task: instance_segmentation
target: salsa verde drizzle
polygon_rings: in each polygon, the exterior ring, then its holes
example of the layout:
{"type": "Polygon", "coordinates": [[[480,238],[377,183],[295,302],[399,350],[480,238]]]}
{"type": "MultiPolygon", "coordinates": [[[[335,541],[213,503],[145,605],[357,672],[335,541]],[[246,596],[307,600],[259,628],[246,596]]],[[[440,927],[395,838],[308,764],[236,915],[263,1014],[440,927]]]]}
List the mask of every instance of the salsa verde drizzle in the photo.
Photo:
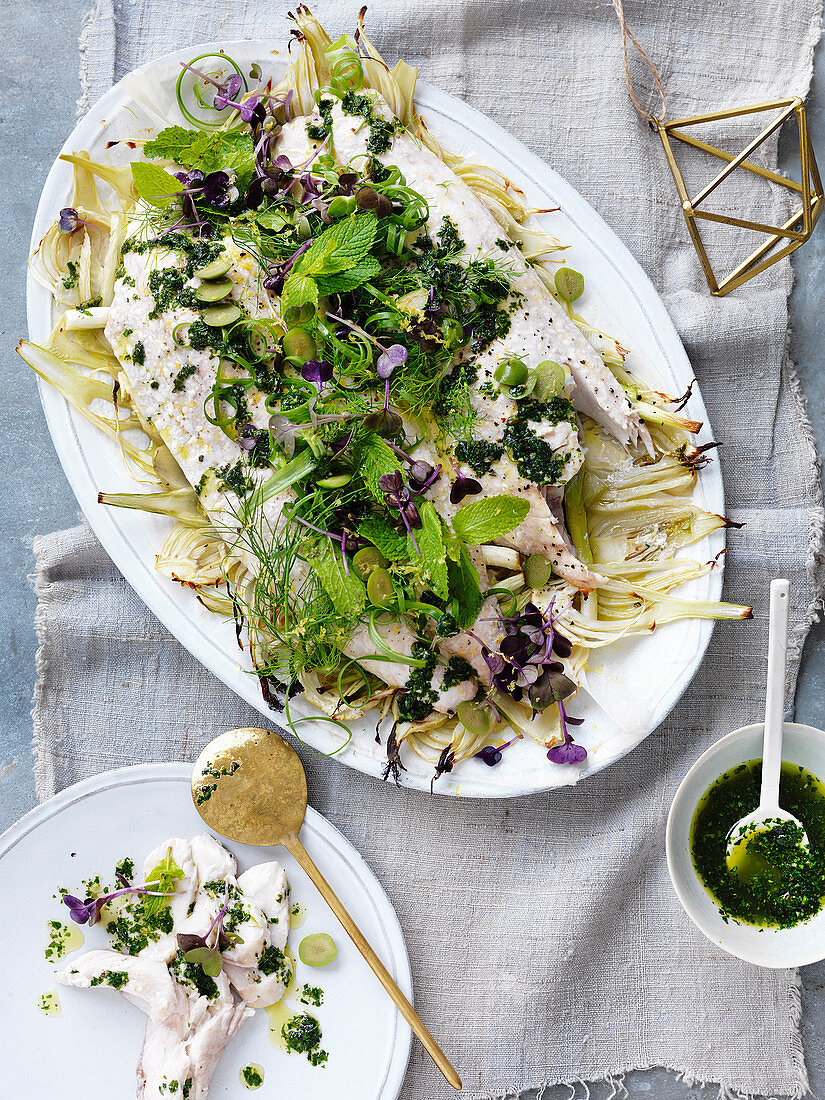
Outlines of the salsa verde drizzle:
{"type": "Polygon", "coordinates": [[[800,845],[801,831],[791,823],[781,823],[754,835],[747,845],[751,874],[744,875],[727,867],[727,837],[732,825],[758,807],[761,776],[761,760],[751,760],[721,775],[704,795],[695,813],[691,828],[690,844],[693,861],[699,876],[720,907],[723,918],[764,927],[788,928],[807,920],[820,910],[825,900],[825,786],[801,766],[783,763],[780,785],[780,805],[802,823],[810,843],[807,853],[800,845]]]}

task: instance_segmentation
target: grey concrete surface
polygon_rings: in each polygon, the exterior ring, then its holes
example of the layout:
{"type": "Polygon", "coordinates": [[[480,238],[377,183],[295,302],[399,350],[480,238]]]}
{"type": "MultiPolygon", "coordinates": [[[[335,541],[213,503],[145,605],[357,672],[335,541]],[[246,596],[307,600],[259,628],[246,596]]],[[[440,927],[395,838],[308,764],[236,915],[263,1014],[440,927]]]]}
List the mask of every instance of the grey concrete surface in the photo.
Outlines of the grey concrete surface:
{"type": "MultiPolygon", "coordinates": [[[[5,46],[0,67],[0,177],[4,182],[4,213],[0,218],[0,265],[3,287],[0,305],[0,460],[7,506],[0,514],[0,637],[6,638],[0,657],[0,830],[34,805],[29,714],[34,678],[35,633],[33,624],[35,599],[28,577],[34,567],[30,544],[35,535],[76,523],[77,507],[45,429],[33,375],[23,367],[13,348],[26,331],[24,279],[33,216],[45,175],[73,122],[78,90],[77,38],[88,0],[32,0],[2,5],[5,46]]],[[[792,301],[793,353],[798,363],[820,449],[825,449],[825,350],[822,339],[822,303],[825,292],[825,230],[820,228],[815,238],[795,255],[797,281],[792,301]]],[[[825,963],[804,969],[804,1039],[813,1095],[825,1094],[825,963]]],[[[797,696],[797,720],[823,728],[825,721],[825,624],[818,624],[809,636],[797,696]]],[[[624,1084],[630,1095],[656,1100],[707,1100],[718,1095],[718,1087],[690,1087],[662,1068],[629,1074],[624,1084]]],[[[809,123],[823,169],[825,158],[825,49],[819,49],[808,111],[809,123]]],[[[592,1100],[604,1100],[612,1091],[605,1085],[592,1086],[592,1100]]],[[[560,1100],[571,1092],[564,1087],[544,1093],[545,1100],[560,1100]]]]}

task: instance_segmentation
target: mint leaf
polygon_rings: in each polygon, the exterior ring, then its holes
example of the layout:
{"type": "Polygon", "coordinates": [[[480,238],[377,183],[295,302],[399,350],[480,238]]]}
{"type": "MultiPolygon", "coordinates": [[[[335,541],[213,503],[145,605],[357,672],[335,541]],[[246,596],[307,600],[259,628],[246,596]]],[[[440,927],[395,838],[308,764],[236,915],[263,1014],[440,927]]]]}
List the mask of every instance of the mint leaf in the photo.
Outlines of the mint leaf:
{"type": "Polygon", "coordinates": [[[425,502],[418,505],[418,509],[422,522],[422,528],[415,531],[415,540],[419,552],[417,556],[410,536],[408,536],[408,553],[411,560],[416,563],[423,580],[440,599],[447,600],[449,595],[447,561],[441,521],[431,502],[425,502]]]}
{"type": "Polygon", "coordinates": [[[295,264],[295,270],[307,276],[331,275],[352,269],[369,253],[373,245],[377,229],[377,218],[373,212],[367,211],[344,218],[332,225],[317,237],[295,264]]]}
{"type": "Polygon", "coordinates": [[[131,165],[133,180],[135,189],[140,198],[159,209],[164,209],[176,201],[176,194],[181,190],[181,184],[175,177],[158,166],[141,161],[133,161],[131,165]]]}
{"type": "Polygon", "coordinates": [[[476,545],[491,541],[511,531],[525,519],[529,511],[529,503],[524,499],[510,496],[500,495],[469,503],[463,506],[454,517],[453,527],[457,534],[468,544],[476,545]]]}
{"type": "Polygon", "coordinates": [[[478,572],[470,558],[466,545],[461,544],[457,562],[448,557],[447,564],[450,596],[455,620],[460,629],[471,627],[477,618],[484,601],[478,572]]]}
{"type": "Polygon", "coordinates": [[[356,466],[363,481],[372,496],[380,503],[384,504],[384,497],[378,483],[381,476],[402,469],[398,459],[383,439],[374,434],[365,438],[358,448],[356,466]]]}
{"type": "Polygon", "coordinates": [[[264,228],[273,232],[279,232],[286,224],[290,223],[290,218],[280,207],[274,207],[268,210],[250,212],[251,219],[264,228]]]}
{"type": "Polygon", "coordinates": [[[209,145],[211,136],[203,131],[187,129],[181,126],[176,125],[162,129],[155,138],[145,143],[143,147],[144,156],[150,159],[170,159],[182,167],[190,167],[199,166],[209,145]]]}
{"type": "Polygon", "coordinates": [[[374,256],[368,255],[353,267],[344,272],[328,276],[317,276],[316,281],[320,293],[325,295],[344,292],[352,290],[380,274],[382,270],[380,262],[374,256]]]}
{"type": "Polygon", "coordinates": [[[407,558],[407,534],[399,532],[383,519],[371,517],[361,522],[358,527],[358,535],[368,539],[388,560],[395,561],[407,558]]]}
{"type": "Polygon", "coordinates": [[[319,293],[317,285],[312,279],[293,271],[286,280],[281,297],[281,313],[289,308],[298,308],[307,303],[317,306],[319,299],[319,293]]]}
{"type": "Polygon", "coordinates": [[[206,173],[222,170],[239,173],[252,167],[254,156],[254,145],[250,134],[237,130],[207,133],[178,126],[171,126],[160,131],[156,138],[144,144],[143,153],[149,159],[167,158],[184,168],[198,168],[206,173]]]}
{"type": "Polygon", "coordinates": [[[362,611],[366,603],[366,589],[363,583],[351,570],[348,575],[344,570],[341,555],[334,549],[328,547],[319,551],[310,563],[338,614],[353,618],[362,611]]]}
{"type": "MultiPolygon", "coordinates": [[[[151,885],[161,894],[171,895],[177,891],[177,882],[184,877],[184,872],[175,862],[172,857],[172,850],[170,846],[164,859],[159,862],[147,875],[145,881],[147,885],[151,885]]],[[[160,912],[167,903],[167,897],[154,895],[147,895],[144,900],[144,907],[147,915],[155,915],[160,912]]]]}

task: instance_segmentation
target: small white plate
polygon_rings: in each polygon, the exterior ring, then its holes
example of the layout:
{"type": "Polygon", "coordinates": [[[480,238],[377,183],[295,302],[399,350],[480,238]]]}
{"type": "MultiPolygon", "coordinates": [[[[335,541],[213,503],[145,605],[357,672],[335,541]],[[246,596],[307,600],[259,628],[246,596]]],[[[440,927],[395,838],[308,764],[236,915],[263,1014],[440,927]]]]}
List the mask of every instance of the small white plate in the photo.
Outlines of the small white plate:
{"type": "MultiPolygon", "coordinates": [[[[4,945],[0,999],[4,1054],[0,1094],[20,1100],[39,1100],[64,1094],[127,1100],[135,1096],[135,1069],[143,1039],[145,1016],[113,991],[68,989],[53,982],[53,966],[44,960],[48,919],[67,921],[68,909],[52,896],[59,888],[80,889],[81,880],[98,874],[110,881],[116,861],[130,855],[140,867],[145,854],[168,836],[193,836],[206,829],[191,803],[189,788],[190,765],[174,763],[123,768],[82,781],[30,812],[0,838],[0,907],[4,945]],[[37,1007],[42,993],[56,989],[63,1009],[61,1016],[47,1016],[37,1007]]],[[[306,983],[323,988],[324,1002],[320,1008],[300,1006],[294,993],[287,996],[295,1012],[309,1011],[319,1019],[329,1060],[325,1067],[312,1068],[304,1056],[287,1053],[271,1042],[267,1015],[259,1010],[227,1046],[210,1088],[210,1098],[249,1096],[239,1079],[240,1068],[251,1062],[265,1067],[264,1088],[256,1095],[315,1100],[396,1100],[405,1076],[412,1033],[305,874],[284,848],[259,848],[226,843],[243,869],[274,857],[285,865],[293,899],[306,915],[305,923],[290,934],[290,949],[297,966],[295,990],[306,983]],[[306,934],[323,931],[332,935],[339,951],[335,963],[313,970],[297,961],[297,945],[306,934]]],[[[310,807],[301,834],[302,841],[407,997],[412,999],[411,972],[400,925],[384,891],[360,855],[332,825],[310,807]]],[[[85,947],[108,946],[108,938],[101,927],[84,928],[85,947]]]]}
{"type": "MultiPolygon", "coordinates": [[[[691,824],[697,807],[706,791],[724,773],[744,762],[762,758],[763,724],[755,724],[734,731],[718,741],[697,760],[679,787],[669,814],[666,837],[668,867],[675,890],[687,914],[710,941],[736,957],[767,968],[786,968],[806,965],[825,959],[825,908],[805,922],[786,929],[762,928],[733,921],[724,922],[717,905],[700,878],[693,863],[689,845],[691,824]]],[[[802,766],[818,778],[825,778],[825,732],[802,724],[784,723],[782,761],[802,766]]]]}
{"type": "MultiPolygon", "coordinates": [[[[696,441],[702,445],[713,440],[698,385],[678,335],[658,293],[626,247],[575,189],[505,130],[461,101],[419,80],[415,103],[435,136],[447,146],[495,167],[523,191],[531,205],[557,212],[541,214],[535,220],[569,246],[564,261],[584,274],[587,290],[577,307],[589,322],[615,336],[629,351],[627,366],[656,389],[676,395],[693,389],[683,415],[705,424],[696,441]]],[[[494,769],[475,759],[463,760],[434,784],[435,793],[482,797],[512,797],[572,784],[620,759],[658,726],[684,692],[700,664],[714,627],[709,620],[691,620],[661,626],[651,635],[621,641],[593,653],[588,674],[588,691],[581,690],[571,705],[571,714],[586,720],[575,736],[589,751],[582,767],[549,763],[545,749],[528,738],[513,745],[494,769]]],[[[41,399],[55,448],[85,516],[114,563],[162,623],[212,673],[275,724],[282,720],[265,704],[246,653],[239,652],[234,624],[206,611],[193,592],[156,572],[154,559],[172,524],[165,517],[99,505],[97,492],[146,492],[125,470],[118,447],[72,409],[56,390],[41,382],[41,399]]],[[[108,149],[109,143],[150,134],[145,114],[135,107],[128,88],[134,73],[108,91],[68,137],[62,151],[88,150],[93,158],[116,163],[134,155],[122,144],[108,149]]],[[[243,66],[257,61],[277,81],[285,71],[287,50],[270,41],[235,41],[206,44],[177,51],[134,71],[145,84],[173,88],[182,61],[211,50],[223,50],[243,66]]],[[[341,750],[342,732],[323,720],[300,726],[301,739],[322,753],[336,752],[339,761],[367,774],[381,777],[386,766],[386,747],[375,743],[373,714],[351,723],[353,739],[341,750]]],[[[721,530],[677,554],[700,561],[719,561],[713,572],[681,588],[678,595],[709,601],[720,599],[725,533],[721,530]]],[[[71,169],[57,160],[46,181],[33,228],[33,250],[71,194],[71,169]]],[[[51,329],[51,296],[28,274],[28,331],[33,342],[44,343],[51,329]]],[[[719,462],[713,461],[699,471],[693,502],[712,513],[725,514],[719,462]]],[[[430,792],[434,763],[407,751],[402,784],[430,792]]],[[[300,695],[290,705],[295,718],[321,717],[300,695]]]]}

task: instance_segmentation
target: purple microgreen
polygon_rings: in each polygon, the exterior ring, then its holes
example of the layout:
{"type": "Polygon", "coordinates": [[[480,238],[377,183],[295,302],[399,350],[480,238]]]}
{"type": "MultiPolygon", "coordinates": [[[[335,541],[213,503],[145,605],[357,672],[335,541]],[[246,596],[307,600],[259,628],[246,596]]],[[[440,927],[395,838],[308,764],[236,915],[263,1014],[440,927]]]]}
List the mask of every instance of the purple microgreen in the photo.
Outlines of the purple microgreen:
{"type": "Polygon", "coordinates": [[[253,450],[269,434],[267,430],[262,428],[260,429],[250,422],[241,426],[238,432],[238,442],[241,449],[248,452],[253,450]]]}
{"type": "Polygon", "coordinates": [[[223,902],[218,912],[206,932],[201,936],[194,934],[178,933],[176,939],[178,948],[183,952],[186,961],[200,966],[204,973],[214,978],[220,973],[222,966],[221,952],[237,941],[237,937],[226,934],[222,926],[228,907],[230,896],[230,883],[226,878],[223,902]],[[215,930],[217,935],[213,944],[208,943],[215,930]]]}
{"type": "Polygon", "coordinates": [[[554,746],[547,751],[547,758],[552,762],[562,764],[572,764],[581,763],[587,756],[587,750],[582,746],[574,742],[568,728],[569,725],[583,725],[583,719],[573,718],[567,715],[563,702],[559,700],[558,704],[561,728],[563,733],[563,740],[561,744],[554,746]]]}
{"type": "Polygon", "coordinates": [[[73,208],[64,208],[60,210],[57,225],[59,231],[65,234],[69,234],[75,231],[79,225],[93,227],[92,223],[81,219],[77,210],[73,208]]]}
{"type": "Polygon", "coordinates": [[[483,763],[490,767],[497,765],[501,761],[503,751],[515,742],[519,738],[515,737],[503,745],[497,746],[486,746],[473,755],[476,758],[482,760],[483,763]]]}
{"type": "Polygon", "coordinates": [[[316,386],[320,394],[323,384],[331,379],[333,374],[333,368],[331,364],[325,360],[308,360],[301,366],[301,374],[304,379],[316,386]]]}
{"type": "Polygon", "coordinates": [[[364,426],[369,430],[384,437],[398,435],[403,426],[402,418],[396,413],[382,408],[366,415],[363,419],[364,426]]]}
{"type": "Polygon", "coordinates": [[[213,100],[213,104],[216,110],[223,110],[230,105],[235,106],[233,101],[242,87],[243,82],[239,75],[232,73],[223,84],[216,85],[219,90],[215,95],[213,100]]]}
{"type": "Polygon", "coordinates": [[[217,208],[225,207],[238,198],[239,192],[235,186],[234,175],[223,171],[216,171],[206,176],[203,181],[200,196],[208,205],[217,208]]]}
{"type": "Polygon", "coordinates": [[[396,367],[401,366],[407,362],[408,356],[407,350],[403,345],[397,344],[393,344],[382,353],[379,357],[376,364],[376,368],[379,378],[387,381],[396,367]]]}
{"type": "Polygon", "coordinates": [[[340,543],[343,542],[344,536],[324,529],[298,516],[291,516],[292,521],[297,523],[317,533],[328,537],[340,543]]]}
{"type": "Polygon", "coordinates": [[[365,211],[373,211],[379,220],[393,213],[392,203],[388,197],[367,186],[361,186],[356,193],[356,203],[359,209],[365,211]]]}
{"type": "Polygon", "coordinates": [[[276,444],[280,446],[287,458],[291,459],[294,455],[296,442],[295,435],[302,425],[293,423],[284,414],[276,413],[270,417],[269,426],[276,444]]]}
{"type": "Polygon", "coordinates": [[[310,246],[312,238],[302,244],[293,254],[284,261],[274,265],[270,269],[271,274],[265,279],[263,284],[266,289],[279,294],[282,290],[286,279],[293,265],[297,260],[310,246]]]}
{"type": "Polygon", "coordinates": [[[458,504],[470,495],[476,495],[482,492],[482,486],[478,480],[462,473],[456,463],[451,460],[453,466],[456,474],[456,478],[452,484],[450,492],[450,501],[454,504],[458,504]]]}
{"type": "Polygon", "coordinates": [[[63,903],[67,905],[70,917],[75,923],[95,925],[99,921],[102,908],[107,904],[117,898],[128,894],[145,895],[156,897],[167,897],[172,895],[176,890],[166,891],[153,890],[149,884],[133,885],[129,883],[125,876],[118,874],[119,881],[124,884],[122,889],[105,894],[95,898],[88,897],[84,900],[65,893],[62,898],[63,903]]]}
{"type": "Polygon", "coordinates": [[[388,507],[392,509],[397,509],[411,540],[416,553],[420,553],[412,528],[422,528],[422,522],[418,510],[412,501],[408,487],[404,485],[404,480],[400,471],[395,471],[391,474],[386,474],[381,476],[378,483],[388,507]]]}
{"type": "Polygon", "coordinates": [[[354,433],[354,428],[348,432],[329,442],[328,446],[331,454],[334,457],[338,456],[342,452],[343,452],[352,440],[354,433]]]}
{"type": "Polygon", "coordinates": [[[378,377],[385,381],[384,404],[384,413],[389,414],[390,377],[397,366],[401,366],[408,360],[408,353],[405,347],[399,344],[393,344],[382,352],[377,361],[376,366],[378,377]]]}
{"type": "Polygon", "coordinates": [[[223,91],[224,87],[220,82],[205,74],[188,63],[180,62],[181,67],[195,74],[198,78],[198,79],[210,84],[220,91],[223,91]]]}

